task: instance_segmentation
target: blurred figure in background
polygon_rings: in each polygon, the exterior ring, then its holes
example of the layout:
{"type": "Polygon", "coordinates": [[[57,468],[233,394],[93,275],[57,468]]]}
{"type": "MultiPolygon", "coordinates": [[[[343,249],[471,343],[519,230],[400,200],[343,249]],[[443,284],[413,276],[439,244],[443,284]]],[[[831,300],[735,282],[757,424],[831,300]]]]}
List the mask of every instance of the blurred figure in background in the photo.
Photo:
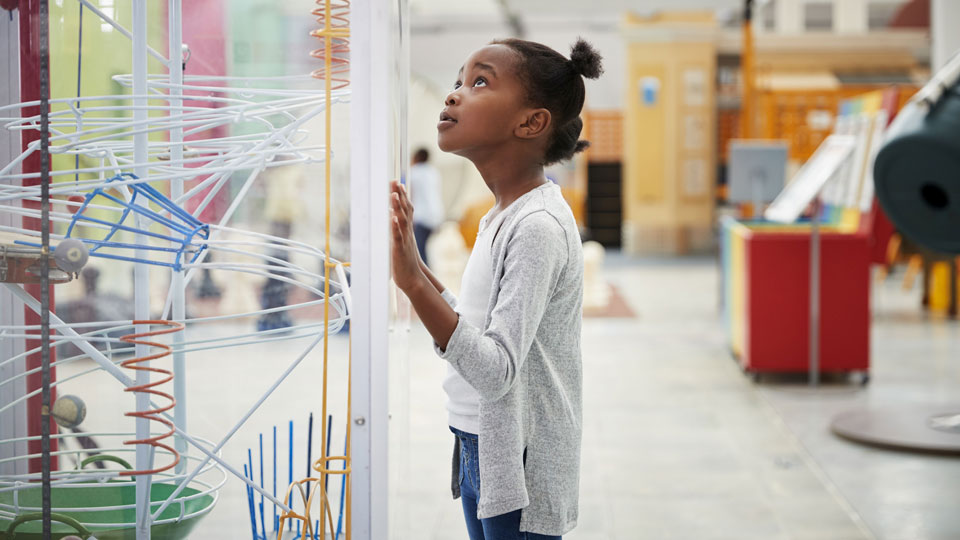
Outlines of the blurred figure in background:
{"type": "Polygon", "coordinates": [[[420,148],[414,153],[409,174],[411,201],[416,211],[414,215],[414,230],[416,241],[420,256],[424,262],[429,266],[426,249],[428,240],[436,228],[443,222],[444,212],[440,190],[440,181],[439,174],[435,168],[428,163],[430,153],[424,148],[420,148]]]}

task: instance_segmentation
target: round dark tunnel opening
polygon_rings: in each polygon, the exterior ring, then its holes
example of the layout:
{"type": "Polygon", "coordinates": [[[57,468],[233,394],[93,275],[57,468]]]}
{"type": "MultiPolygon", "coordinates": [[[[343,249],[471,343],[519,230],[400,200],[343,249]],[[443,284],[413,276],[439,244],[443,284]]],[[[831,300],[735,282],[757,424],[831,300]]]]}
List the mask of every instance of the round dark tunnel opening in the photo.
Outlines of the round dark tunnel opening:
{"type": "Polygon", "coordinates": [[[949,204],[949,198],[946,191],[938,185],[933,183],[925,183],[920,190],[923,201],[932,208],[939,210],[946,208],[949,204]]]}

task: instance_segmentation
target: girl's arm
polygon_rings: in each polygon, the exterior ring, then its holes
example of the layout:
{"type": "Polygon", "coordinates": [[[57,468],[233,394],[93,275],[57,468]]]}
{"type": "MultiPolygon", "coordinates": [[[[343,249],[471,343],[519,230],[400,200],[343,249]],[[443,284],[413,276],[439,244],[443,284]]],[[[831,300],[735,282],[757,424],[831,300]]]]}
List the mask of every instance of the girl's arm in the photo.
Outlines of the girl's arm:
{"type": "Polygon", "coordinates": [[[439,280],[430,270],[423,261],[424,260],[418,258],[418,262],[420,269],[428,280],[438,292],[442,294],[446,289],[442,283],[439,280]]]}
{"type": "Polygon", "coordinates": [[[393,243],[391,256],[394,282],[406,294],[418,315],[438,346],[444,351],[459,321],[459,316],[442,296],[443,286],[422,262],[419,257],[413,230],[413,209],[405,190],[398,181],[391,184],[392,229],[393,243]]]}
{"type": "Polygon", "coordinates": [[[579,350],[572,345],[580,339],[569,331],[580,326],[571,317],[580,317],[580,310],[561,311],[551,315],[549,326],[542,326],[548,303],[557,294],[563,306],[572,305],[579,301],[582,289],[572,286],[557,290],[560,278],[569,260],[569,243],[563,228],[552,215],[542,211],[520,218],[507,234],[505,256],[497,284],[499,289],[496,302],[489,314],[484,328],[475,327],[461,318],[440,354],[480,395],[481,399],[492,401],[499,399],[509,391],[518,377],[538,334],[543,333],[570,345],[569,350],[579,350]],[[561,319],[565,313],[569,320],[561,319]]]}

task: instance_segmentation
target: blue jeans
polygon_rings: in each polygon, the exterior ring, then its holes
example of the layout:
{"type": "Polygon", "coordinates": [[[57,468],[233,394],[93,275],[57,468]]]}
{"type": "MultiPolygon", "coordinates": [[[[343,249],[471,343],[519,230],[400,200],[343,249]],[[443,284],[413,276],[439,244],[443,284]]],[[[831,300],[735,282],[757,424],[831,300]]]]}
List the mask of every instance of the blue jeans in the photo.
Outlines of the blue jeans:
{"type": "Polygon", "coordinates": [[[414,223],[414,229],[415,239],[419,254],[424,263],[429,266],[429,262],[427,257],[426,246],[430,236],[432,235],[433,229],[417,223],[414,223]]]}
{"type": "Polygon", "coordinates": [[[477,519],[477,504],[481,490],[478,454],[478,436],[450,427],[451,431],[456,435],[460,442],[460,473],[459,477],[461,501],[470,540],[562,540],[560,536],[549,536],[528,532],[520,532],[521,509],[489,518],[477,519]]]}

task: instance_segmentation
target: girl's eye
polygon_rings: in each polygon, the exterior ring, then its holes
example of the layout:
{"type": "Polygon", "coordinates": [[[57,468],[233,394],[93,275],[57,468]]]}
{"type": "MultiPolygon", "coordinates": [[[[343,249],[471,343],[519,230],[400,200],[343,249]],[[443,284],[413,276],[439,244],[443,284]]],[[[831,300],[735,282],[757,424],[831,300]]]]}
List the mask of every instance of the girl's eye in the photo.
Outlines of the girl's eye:
{"type": "Polygon", "coordinates": [[[460,82],[459,80],[454,83],[453,88],[455,90],[459,89],[462,85],[461,80],[460,82]]]}
{"type": "Polygon", "coordinates": [[[486,86],[487,84],[486,80],[482,77],[478,77],[474,83],[474,87],[481,86],[486,86]]]}

